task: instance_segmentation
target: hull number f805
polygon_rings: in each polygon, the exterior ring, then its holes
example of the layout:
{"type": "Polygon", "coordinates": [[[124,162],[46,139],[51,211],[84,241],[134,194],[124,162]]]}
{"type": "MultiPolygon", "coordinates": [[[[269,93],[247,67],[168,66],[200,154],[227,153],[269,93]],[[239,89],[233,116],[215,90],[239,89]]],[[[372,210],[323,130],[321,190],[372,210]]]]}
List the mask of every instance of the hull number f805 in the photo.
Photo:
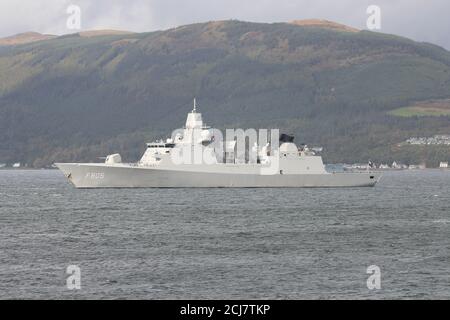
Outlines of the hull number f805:
{"type": "Polygon", "coordinates": [[[104,178],[104,173],[102,172],[87,172],[85,177],[88,179],[99,180],[104,178]]]}

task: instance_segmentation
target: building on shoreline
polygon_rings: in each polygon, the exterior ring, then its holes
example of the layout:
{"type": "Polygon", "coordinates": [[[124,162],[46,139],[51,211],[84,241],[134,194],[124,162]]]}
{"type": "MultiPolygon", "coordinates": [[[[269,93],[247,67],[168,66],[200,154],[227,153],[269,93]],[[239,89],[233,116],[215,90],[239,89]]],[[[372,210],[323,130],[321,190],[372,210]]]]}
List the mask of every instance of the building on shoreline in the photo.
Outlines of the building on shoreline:
{"type": "Polygon", "coordinates": [[[406,140],[405,144],[416,145],[450,145],[450,135],[436,135],[432,137],[412,137],[406,140]]]}

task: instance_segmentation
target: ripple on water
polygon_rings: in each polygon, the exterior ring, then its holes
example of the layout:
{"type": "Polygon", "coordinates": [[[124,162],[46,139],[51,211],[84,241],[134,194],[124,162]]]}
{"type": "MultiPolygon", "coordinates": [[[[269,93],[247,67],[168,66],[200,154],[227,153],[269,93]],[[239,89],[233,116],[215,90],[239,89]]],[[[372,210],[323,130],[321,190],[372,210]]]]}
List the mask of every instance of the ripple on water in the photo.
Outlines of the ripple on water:
{"type": "Polygon", "coordinates": [[[55,170],[17,171],[1,170],[0,175],[0,298],[144,298],[149,299],[210,298],[214,299],[267,298],[293,299],[298,298],[450,298],[448,281],[450,254],[450,240],[448,236],[450,221],[448,206],[449,200],[450,173],[434,170],[419,171],[387,172],[375,188],[325,189],[139,189],[77,190],[68,183],[60,172],[55,170]],[[82,270],[82,290],[75,293],[65,289],[66,266],[77,264],[82,270]],[[381,268],[383,286],[379,292],[369,291],[366,286],[366,268],[374,264],[381,268]]]}

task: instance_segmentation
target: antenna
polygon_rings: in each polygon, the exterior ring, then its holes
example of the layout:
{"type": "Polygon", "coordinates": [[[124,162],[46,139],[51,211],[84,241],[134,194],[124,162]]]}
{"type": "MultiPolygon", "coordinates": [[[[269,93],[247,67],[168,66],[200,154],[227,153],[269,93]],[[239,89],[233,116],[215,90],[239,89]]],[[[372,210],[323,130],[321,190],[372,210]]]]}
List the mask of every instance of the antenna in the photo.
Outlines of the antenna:
{"type": "Polygon", "coordinates": [[[192,111],[192,112],[196,112],[196,99],[194,96],[194,107],[192,111]]]}

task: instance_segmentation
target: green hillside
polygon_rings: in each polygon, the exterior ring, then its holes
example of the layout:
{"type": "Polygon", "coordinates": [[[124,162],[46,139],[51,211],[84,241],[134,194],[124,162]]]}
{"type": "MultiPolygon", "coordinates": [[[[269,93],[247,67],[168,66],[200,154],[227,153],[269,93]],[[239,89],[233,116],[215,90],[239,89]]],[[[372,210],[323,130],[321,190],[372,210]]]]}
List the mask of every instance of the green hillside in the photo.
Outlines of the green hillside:
{"type": "Polygon", "coordinates": [[[189,25],[165,31],[84,37],[77,34],[20,45],[0,46],[0,162],[20,162],[39,167],[58,161],[95,161],[99,157],[117,150],[127,160],[136,160],[144,148],[144,142],[166,135],[183,124],[186,114],[190,110],[192,98],[196,96],[206,122],[219,128],[232,127],[276,127],[296,135],[296,141],[325,147],[324,156],[326,162],[387,161],[426,162],[433,166],[440,160],[450,160],[450,150],[430,147],[426,152],[412,148],[398,148],[397,144],[411,136],[427,136],[441,133],[450,134],[450,117],[445,113],[435,116],[419,115],[401,116],[392,111],[409,106],[416,102],[450,98],[450,53],[440,47],[386,34],[317,26],[284,23],[268,24],[233,21],[222,21],[189,25]]]}

